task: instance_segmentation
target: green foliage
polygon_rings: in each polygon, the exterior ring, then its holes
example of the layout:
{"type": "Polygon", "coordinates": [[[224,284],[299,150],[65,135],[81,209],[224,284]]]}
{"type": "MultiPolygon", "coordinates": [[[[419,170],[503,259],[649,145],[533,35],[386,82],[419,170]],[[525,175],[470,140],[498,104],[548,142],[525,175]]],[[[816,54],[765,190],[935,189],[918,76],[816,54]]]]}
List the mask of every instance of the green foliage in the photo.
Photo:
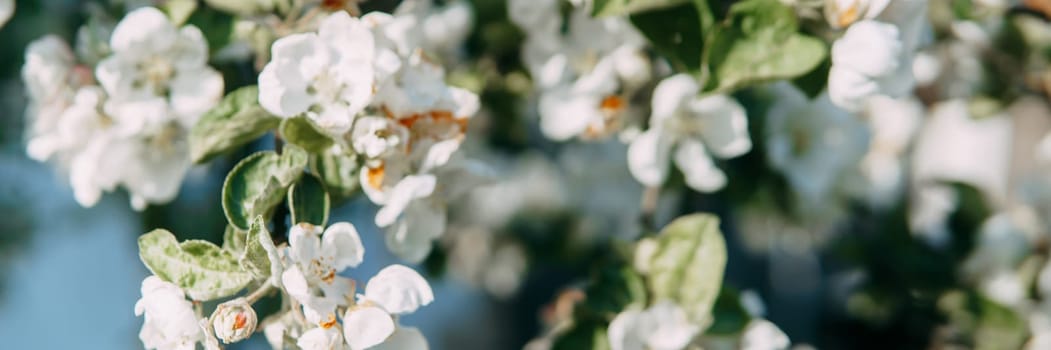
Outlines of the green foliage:
{"type": "Polygon", "coordinates": [[[709,214],[693,214],[678,218],[666,226],[656,238],[656,247],[652,254],[644,257],[647,266],[646,277],[655,301],[664,300],[671,300],[683,307],[692,321],[700,323],[708,318],[722,285],[724,270],[726,263],[726,251],[725,242],[719,227],[719,218],[709,214]]]}
{"type": "Polygon", "coordinates": [[[258,103],[258,88],[254,86],[247,86],[236,90],[226,95],[221,103],[204,114],[191,130],[189,137],[191,158],[194,163],[202,163],[220,154],[241,146],[258,138],[279,125],[281,119],[265,111],[258,103]]]}
{"type": "Polygon", "coordinates": [[[242,159],[227,176],[223,186],[222,202],[225,215],[230,224],[241,230],[249,230],[249,220],[261,214],[265,219],[271,216],[275,207],[284,199],[289,186],[301,177],[308,160],[308,153],[297,147],[287,144],[282,155],[269,151],[259,152],[242,159]]]}
{"type": "Polygon", "coordinates": [[[280,126],[280,133],[283,139],[288,142],[296,145],[311,153],[322,153],[334,144],[333,140],[318,129],[313,122],[304,117],[296,117],[281,121],[280,126]]]}
{"type": "Polygon", "coordinates": [[[242,269],[236,258],[229,252],[209,242],[200,240],[190,240],[179,243],[173,234],[164,229],[157,229],[139,237],[138,242],[140,258],[151,272],[163,280],[176,284],[185,291],[190,298],[199,301],[212,300],[232,295],[240,291],[253,280],[252,275],[242,269]]]}
{"type": "Polygon", "coordinates": [[[634,269],[625,264],[606,264],[593,273],[585,292],[587,296],[582,307],[577,309],[578,316],[592,317],[609,321],[618,313],[631,306],[645,307],[647,296],[646,288],[642,278],[634,269]]]}
{"type": "Polygon", "coordinates": [[[822,40],[798,33],[798,25],[793,9],[777,0],[747,0],[733,4],[726,20],[714,29],[705,45],[705,61],[710,73],[705,86],[707,90],[727,92],[752,84],[799,77],[817,68],[826,57],[828,49],[822,40]]]}
{"type": "Polygon", "coordinates": [[[257,216],[251,221],[251,226],[247,233],[243,244],[244,250],[238,260],[239,264],[247,271],[257,278],[265,279],[274,276],[279,275],[280,265],[280,258],[268,231],[264,220],[262,216],[257,216]]]}
{"type": "Polygon", "coordinates": [[[676,5],[690,1],[691,0],[595,0],[593,4],[592,15],[597,17],[600,16],[614,16],[631,14],[643,11],[668,7],[676,5]]]}
{"type": "Polygon", "coordinates": [[[610,346],[607,334],[608,324],[592,320],[574,323],[569,330],[564,333],[555,340],[552,345],[552,350],[581,350],[585,349],[592,350],[609,350],[610,346]]]}
{"type": "Polygon", "coordinates": [[[751,317],[740,302],[740,295],[737,290],[724,286],[719,293],[712,310],[713,318],[713,322],[709,328],[705,331],[706,334],[717,335],[729,335],[738,334],[743,331],[750,321],[751,317]]]}
{"type": "Polygon", "coordinates": [[[630,18],[633,24],[649,41],[656,51],[668,60],[676,70],[695,74],[699,74],[702,62],[702,49],[704,42],[704,35],[714,20],[705,1],[696,1],[692,3],[684,3],[671,7],[633,14],[630,18]]]}
{"type": "Polygon", "coordinates": [[[197,0],[167,0],[159,7],[162,9],[168,14],[174,24],[179,25],[186,22],[186,21],[197,8],[198,5],[197,0]]]}
{"type": "Polygon", "coordinates": [[[209,45],[210,52],[214,53],[229,44],[233,36],[234,32],[235,18],[230,14],[217,11],[209,7],[200,7],[190,15],[187,20],[187,24],[193,25],[199,28],[204,36],[209,45]]]}
{"type": "Polygon", "coordinates": [[[971,336],[967,342],[970,348],[981,350],[1006,349],[1021,349],[1028,336],[1026,321],[1014,311],[987,298],[973,291],[953,291],[942,296],[938,301],[938,308],[948,316],[949,324],[971,336]]]}
{"type": "Polygon", "coordinates": [[[330,207],[330,200],[324,186],[318,178],[310,174],[303,176],[294,184],[289,188],[288,195],[288,204],[293,224],[305,222],[324,227],[328,219],[330,207]]]}
{"type": "Polygon", "coordinates": [[[352,153],[337,153],[326,152],[312,155],[310,162],[310,167],[313,174],[316,174],[323,184],[331,201],[338,204],[349,198],[358,192],[360,186],[360,182],[358,173],[361,169],[361,165],[358,160],[356,155],[352,153]]]}
{"type": "Polygon", "coordinates": [[[247,232],[245,230],[241,230],[232,225],[227,224],[224,231],[222,247],[223,249],[235,252],[239,252],[244,250],[247,232]]]}

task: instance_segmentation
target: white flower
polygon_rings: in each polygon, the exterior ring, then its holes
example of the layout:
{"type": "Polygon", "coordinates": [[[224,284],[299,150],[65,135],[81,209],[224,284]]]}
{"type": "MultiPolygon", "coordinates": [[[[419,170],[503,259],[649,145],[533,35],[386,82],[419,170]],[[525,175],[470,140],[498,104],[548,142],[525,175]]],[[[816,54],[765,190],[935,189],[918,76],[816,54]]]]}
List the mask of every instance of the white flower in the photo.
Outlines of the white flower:
{"type": "MultiPolygon", "coordinates": [[[[439,168],[432,174],[409,175],[402,178],[385,196],[384,205],[377,213],[375,220],[377,225],[386,229],[386,243],[392,253],[410,262],[420,262],[430,253],[433,241],[445,232],[447,203],[464,195],[467,191],[488,181],[487,170],[477,163],[465,160],[457,159],[439,168]]],[[[446,157],[451,157],[451,153],[436,151],[431,154],[447,154],[446,157]]],[[[439,147],[445,145],[435,145],[434,150],[452,147],[439,147]]]]}
{"type": "Polygon", "coordinates": [[[740,349],[745,350],[783,350],[788,349],[791,344],[789,339],[785,333],[772,323],[764,319],[759,318],[751,320],[746,327],[742,335],[740,349]]]}
{"type": "MultiPolygon", "coordinates": [[[[58,128],[63,127],[62,116],[69,105],[73,103],[76,90],[80,83],[76,73],[75,59],[69,46],[60,37],[49,35],[30,43],[26,50],[24,65],[21,72],[29,97],[29,104],[26,112],[29,123],[27,154],[40,162],[51,158],[53,154],[67,150],[66,143],[69,135],[58,135],[58,128]]],[[[90,77],[90,73],[84,75],[90,77]]]]}
{"type": "Polygon", "coordinates": [[[334,327],[317,327],[309,330],[303,333],[298,339],[296,344],[300,350],[342,350],[348,348],[344,341],[342,334],[338,328],[334,327]]]}
{"type": "Polygon", "coordinates": [[[3,27],[10,19],[13,15],[15,11],[15,0],[0,0],[0,27],[3,27]]]}
{"type": "Polygon", "coordinates": [[[913,85],[911,66],[911,51],[904,46],[900,29],[892,24],[871,20],[866,20],[853,24],[841,38],[833,43],[831,55],[832,59],[832,67],[829,73],[828,94],[833,103],[847,110],[854,111],[862,109],[868,98],[877,95],[900,96],[906,93],[913,85]]]}
{"type": "Polygon", "coordinates": [[[384,117],[364,116],[356,119],[353,127],[351,141],[354,151],[368,159],[380,159],[398,152],[404,153],[409,143],[409,131],[403,126],[392,119],[384,117]]]}
{"type": "Polygon", "coordinates": [[[895,99],[884,96],[876,96],[869,101],[865,113],[872,132],[872,137],[868,152],[861,161],[860,166],[861,174],[866,181],[865,187],[861,192],[862,197],[874,206],[887,207],[900,197],[906,178],[905,156],[919,127],[923,117],[923,107],[917,100],[910,98],[895,99]]]}
{"type": "Polygon", "coordinates": [[[353,282],[337,274],[345,269],[359,265],[363,261],[364,249],[356,230],[350,223],[343,222],[330,225],[322,235],[321,228],[305,223],[296,224],[290,231],[288,253],[289,267],[282,273],[281,281],[286,291],[301,304],[308,321],[324,328],[335,326],[335,309],[341,305],[346,305],[353,294],[353,282]]]}
{"type": "Polygon", "coordinates": [[[588,139],[604,138],[619,130],[631,111],[627,103],[635,91],[650,80],[650,63],[643,52],[645,41],[625,19],[615,17],[591,18],[589,5],[575,2],[566,30],[562,31],[563,21],[559,1],[511,1],[508,6],[509,18],[528,34],[522,49],[522,58],[540,94],[539,112],[542,132],[553,140],[562,141],[577,137],[588,139]]]}
{"type": "Polygon", "coordinates": [[[210,322],[216,336],[225,343],[234,343],[248,338],[255,330],[257,322],[257,316],[254,310],[245,298],[238,298],[219,305],[213,313],[210,319],[210,322]]]}
{"type": "Polygon", "coordinates": [[[430,304],[434,299],[433,292],[425,279],[413,270],[401,265],[391,265],[382,270],[368,281],[364,294],[358,296],[358,305],[348,309],[343,318],[344,335],[352,350],[364,349],[385,343],[384,349],[420,349],[416,347],[401,347],[423,344],[425,349],[426,342],[416,329],[405,329],[396,323],[395,316],[411,313],[423,306],[430,304]]]}
{"type": "Polygon", "coordinates": [[[272,46],[271,60],[259,75],[259,99],[262,106],[271,113],[286,118],[304,114],[326,130],[334,134],[341,134],[349,130],[355,116],[369,104],[373,93],[374,75],[373,63],[374,47],[373,34],[361,20],[350,17],[345,11],[338,11],[322,20],[317,33],[305,33],[289,35],[278,40],[272,46]]]}
{"type": "Polygon", "coordinates": [[[860,19],[870,19],[881,13],[893,0],[825,0],[825,18],[831,26],[835,28],[840,28],[848,26],[856,21],[860,19]]]}
{"type": "Polygon", "coordinates": [[[609,325],[608,336],[611,350],[678,350],[686,348],[700,332],[700,327],[690,322],[685,312],[678,306],[668,301],[661,301],[645,310],[627,310],[618,314],[609,325]]]}
{"type": "Polygon", "coordinates": [[[189,130],[201,115],[219,102],[223,92],[223,81],[221,75],[207,65],[208,47],[201,31],[192,25],[176,28],[164,13],[152,7],[143,7],[128,13],[115,28],[110,39],[110,45],[113,54],[100,62],[95,71],[99,83],[107,93],[106,113],[116,120],[121,130],[130,134],[161,134],[172,123],[189,130]]]}
{"type": "Polygon", "coordinates": [[[911,162],[914,181],[919,184],[932,181],[953,181],[967,184],[978,188],[994,202],[1007,197],[1009,163],[1011,158],[1012,130],[1012,122],[1008,115],[996,115],[978,119],[972,118],[966,101],[957,99],[941,102],[931,107],[929,116],[919,132],[911,162]]]}
{"type": "Polygon", "coordinates": [[[193,350],[198,342],[204,341],[205,335],[194,312],[192,304],[185,297],[183,291],[173,284],[166,282],[155,276],[150,276],[143,280],[141,289],[142,297],[135,305],[135,315],[140,316],[145,315],[145,321],[141,330],[139,336],[145,348],[163,350],[193,350]]]}
{"type": "Polygon", "coordinates": [[[868,128],[852,115],[832,104],[827,95],[822,95],[811,101],[797,89],[787,84],[779,84],[774,87],[776,97],[766,116],[766,150],[770,165],[784,174],[794,191],[799,197],[799,203],[805,207],[829,205],[831,197],[849,172],[854,171],[857,164],[866,152],[869,144],[868,128]]]}
{"type": "Polygon", "coordinates": [[[675,75],[662,81],[654,91],[650,128],[635,139],[628,150],[628,163],[632,173],[638,181],[647,186],[654,187],[661,185],[668,175],[668,165],[672,159],[685,176],[687,185],[697,191],[710,192],[723,188],[727,180],[725,175],[714,163],[709,153],[721,158],[733,158],[751,150],[751,141],[748,135],[747,120],[743,107],[729,96],[717,95],[701,98],[696,96],[701,89],[689,75],[675,75]]]}

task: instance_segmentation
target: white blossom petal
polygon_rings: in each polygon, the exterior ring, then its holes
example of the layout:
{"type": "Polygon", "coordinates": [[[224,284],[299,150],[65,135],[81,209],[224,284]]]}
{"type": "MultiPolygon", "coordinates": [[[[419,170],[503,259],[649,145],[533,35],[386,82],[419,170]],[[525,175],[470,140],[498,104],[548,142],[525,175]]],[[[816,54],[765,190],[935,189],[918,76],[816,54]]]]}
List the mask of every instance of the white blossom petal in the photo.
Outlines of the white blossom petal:
{"type": "Polygon", "coordinates": [[[365,299],[375,303],[391,314],[401,314],[410,313],[421,307],[429,304],[435,299],[430,286],[424,278],[415,271],[402,265],[392,265],[383,269],[368,281],[365,291],[365,299]]]}
{"type": "Polygon", "coordinates": [[[725,175],[714,163],[712,159],[708,154],[703,143],[697,140],[689,139],[681,140],[678,145],[674,155],[674,161],[683,174],[688,187],[703,192],[712,192],[720,189],[725,186],[727,179],[725,175]]]}
{"type": "Polygon", "coordinates": [[[701,121],[700,133],[705,143],[714,155],[723,158],[731,158],[739,156],[750,151],[752,144],[748,132],[747,118],[743,106],[731,97],[724,95],[716,95],[693,101],[690,105],[691,111],[700,117],[701,121]]]}
{"type": "Polygon", "coordinates": [[[335,252],[335,261],[333,265],[338,272],[349,267],[357,267],[363,260],[365,251],[357,231],[353,225],[347,222],[340,222],[329,226],[325,231],[322,237],[322,245],[326,247],[331,247],[335,252]]]}
{"type": "Polygon", "coordinates": [[[673,143],[670,139],[670,135],[666,135],[661,128],[651,128],[640,135],[630,144],[628,151],[628,166],[633,176],[642,184],[649,187],[656,187],[661,185],[667,177],[670,160],[670,154],[673,143]]]}
{"type": "Polygon", "coordinates": [[[413,201],[419,198],[427,197],[433,193],[436,185],[436,177],[432,175],[410,175],[402,179],[391,191],[383,208],[378,211],[375,220],[376,224],[381,227],[385,227],[390,225],[401,216],[405,209],[413,201]]]}
{"type": "Polygon", "coordinates": [[[344,337],[352,350],[361,350],[369,348],[381,343],[387,339],[395,330],[395,324],[390,314],[378,307],[364,306],[362,307],[353,307],[347,310],[343,318],[343,327],[344,337]]]}

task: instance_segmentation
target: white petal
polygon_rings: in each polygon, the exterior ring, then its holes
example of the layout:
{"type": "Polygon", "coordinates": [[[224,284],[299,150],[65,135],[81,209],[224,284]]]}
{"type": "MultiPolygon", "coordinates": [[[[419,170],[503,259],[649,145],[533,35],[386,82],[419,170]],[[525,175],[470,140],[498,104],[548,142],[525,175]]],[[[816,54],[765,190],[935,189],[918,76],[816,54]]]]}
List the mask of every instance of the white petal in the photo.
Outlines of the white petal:
{"type": "Polygon", "coordinates": [[[314,98],[306,92],[310,81],[315,78],[311,73],[316,74],[327,62],[322,51],[322,46],[317,36],[311,33],[289,35],[276,41],[271,48],[272,54],[272,60],[263,69],[259,77],[259,102],[269,112],[282,117],[292,117],[304,112],[314,103],[314,98]]]}
{"type": "Polygon", "coordinates": [[[725,186],[727,180],[725,175],[714,163],[712,159],[707,153],[704,146],[700,141],[692,139],[688,139],[680,142],[674,154],[674,160],[677,166],[682,172],[688,187],[701,192],[712,192],[720,189],[725,186]]]}
{"type": "Polygon", "coordinates": [[[541,118],[540,124],[541,130],[547,137],[557,141],[567,140],[584,132],[592,121],[599,120],[603,118],[599,110],[601,97],[592,95],[572,94],[567,87],[550,90],[542,95],[539,102],[539,110],[541,118]]]}
{"type": "Polygon", "coordinates": [[[364,307],[354,308],[348,309],[343,319],[343,331],[346,340],[352,350],[359,350],[366,349],[381,343],[387,339],[395,330],[395,325],[391,315],[386,312],[382,309],[377,307],[366,306],[364,307]]]}
{"type": "Polygon", "coordinates": [[[338,272],[349,267],[356,267],[362,262],[365,251],[358,233],[353,225],[347,222],[339,222],[328,227],[323,235],[322,240],[323,246],[332,248],[335,252],[335,259],[334,266],[338,272]]]}
{"type": "Polygon", "coordinates": [[[866,76],[875,77],[889,74],[905,63],[901,61],[903,49],[898,28],[894,25],[870,20],[865,20],[854,24],[844,33],[843,37],[833,43],[831,55],[833,65],[852,70],[866,76]]]}
{"type": "Polygon", "coordinates": [[[690,323],[684,310],[669,301],[661,301],[644,312],[642,328],[649,330],[646,335],[646,341],[647,349],[660,350],[673,350],[684,349],[700,331],[700,327],[690,323]]]}
{"type": "Polygon", "coordinates": [[[654,90],[652,100],[652,108],[651,125],[656,125],[662,120],[671,116],[675,115],[677,111],[684,101],[692,98],[698,94],[700,88],[695,79],[687,74],[677,74],[662,80],[654,90]]]}
{"type": "Polygon", "coordinates": [[[418,263],[423,261],[431,252],[433,241],[444,233],[446,226],[446,209],[443,203],[435,203],[436,201],[424,201],[415,201],[407,207],[401,220],[386,228],[386,244],[391,253],[411,263],[418,263]]]}
{"type": "Polygon", "coordinates": [[[392,314],[401,314],[410,313],[422,306],[428,305],[435,299],[431,288],[425,279],[415,271],[402,265],[391,265],[382,270],[368,281],[365,292],[365,298],[379,305],[392,314]]]}
{"type": "Polygon", "coordinates": [[[344,348],[343,340],[341,335],[337,328],[333,327],[327,329],[318,327],[307,331],[300,336],[296,344],[301,350],[335,350],[344,348]]]}
{"type": "Polygon", "coordinates": [[[294,264],[283,272],[281,278],[282,285],[284,286],[285,291],[302,303],[306,299],[305,297],[310,295],[309,285],[305,277],[296,264],[294,264]]]}
{"type": "Polygon", "coordinates": [[[635,331],[637,320],[640,312],[636,310],[625,310],[617,315],[611,322],[608,328],[607,334],[611,350],[644,350],[644,344],[643,340],[639,338],[635,331]]]}
{"type": "Polygon", "coordinates": [[[7,23],[8,20],[13,16],[15,9],[15,0],[0,0],[0,27],[7,23]]]}
{"type": "Polygon", "coordinates": [[[833,66],[829,72],[828,89],[828,96],[835,105],[849,111],[858,111],[863,108],[868,98],[878,94],[880,89],[879,85],[876,81],[857,72],[844,68],[833,66]]]}
{"type": "Polygon", "coordinates": [[[747,326],[742,335],[741,346],[741,350],[781,350],[788,349],[791,344],[789,339],[785,333],[772,323],[763,319],[753,319],[747,326]]]}
{"type": "Polygon", "coordinates": [[[301,223],[293,226],[289,232],[289,257],[295,262],[304,263],[308,263],[319,256],[321,247],[321,243],[319,235],[322,233],[321,228],[307,223],[301,223]]]}
{"type": "Polygon", "coordinates": [[[180,117],[179,122],[188,129],[192,128],[199,116],[216,105],[222,97],[224,84],[222,76],[216,71],[208,67],[203,67],[200,69],[179,73],[170,81],[170,105],[180,117]]]}
{"type": "Polygon", "coordinates": [[[428,350],[429,346],[423,334],[416,327],[406,327],[398,326],[392,335],[384,342],[370,349],[371,350],[428,350]]]}
{"type": "Polygon", "coordinates": [[[716,95],[693,101],[690,106],[692,111],[701,119],[701,134],[706,144],[717,157],[728,158],[736,157],[750,151],[752,144],[748,132],[748,124],[744,108],[734,99],[725,95],[716,95]]]}
{"type": "Polygon", "coordinates": [[[448,163],[450,159],[459,148],[462,142],[460,139],[449,139],[434,144],[429,147],[425,156],[419,168],[419,171],[425,173],[430,172],[439,167],[448,163]]]}
{"type": "Polygon", "coordinates": [[[110,39],[110,46],[116,52],[131,54],[145,54],[156,53],[171,46],[176,39],[177,31],[166,15],[156,8],[148,7],[142,7],[128,13],[116,26],[110,39]]]}
{"type": "Polygon", "coordinates": [[[666,135],[661,128],[651,128],[640,135],[630,144],[628,151],[628,166],[633,176],[642,184],[649,187],[656,187],[661,185],[667,177],[672,143],[671,135],[666,135]]]}
{"type": "Polygon", "coordinates": [[[403,212],[408,205],[415,199],[426,197],[432,194],[436,185],[436,177],[432,175],[410,175],[402,179],[391,191],[387,199],[385,206],[378,211],[375,220],[376,224],[381,227],[385,227],[391,225],[403,212]]]}

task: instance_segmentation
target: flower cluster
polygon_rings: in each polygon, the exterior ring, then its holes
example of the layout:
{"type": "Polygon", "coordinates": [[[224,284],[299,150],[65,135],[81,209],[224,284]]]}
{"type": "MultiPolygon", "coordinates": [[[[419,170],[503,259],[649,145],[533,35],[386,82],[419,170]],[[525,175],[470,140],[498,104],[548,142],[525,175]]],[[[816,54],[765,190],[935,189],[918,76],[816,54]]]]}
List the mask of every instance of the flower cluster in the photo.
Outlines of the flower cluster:
{"type": "Polygon", "coordinates": [[[67,169],[76,199],[82,206],[93,206],[103,193],[122,185],[130,193],[132,206],[140,211],[152,203],[165,203],[174,198],[190,165],[186,134],[201,115],[217,104],[223,93],[223,80],[219,73],[207,65],[208,46],[200,30],[192,25],[177,27],[159,10],[147,7],[132,11],[112,30],[105,57],[93,67],[82,63],[66,43],[54,36],[43,37],[30,45],[22,72],[30,97],[30,106],[27,111],[31,123],[28,154],[39,161],[54,160],[67,169]]]}
{"type": "MultiPolygon", "coordinates": [[[[456,153],[466,135],[467,122],[479,109],[478,97],[472,92],[445,84],[443,67],[421,48],[449,44],[444,42],[451,39],[425,36],[421,29],[407,31],[414,23],[431,18],[410,9],[389,14],[378,12],[369,13],[359,19],[342,12],[334,13],[320,21],[316,33],[294,34],[277,40],[272,47],[272,59],[260,73],[260,102],[270,113],[287,118],[304,115],[338,142],[330,152],[354,152],[365,162],[360,174],[361,188],[371,201],[382,206],[376,217],[376,224],[386,229],[388,247],[404,259],[418,263],[430,252],[432,242],[445,231],[446,203],[462,195],[464,191],[484,181],[484,170],[456,153]]],[[[401,6],[411,6],[414,2],[407,2],[401,6]]]]}
{"type": "Polygon", "coordinates": [[[527,34],[522,49],[522,59],[532,77],[539,96],[540,128],[547,137],[560,141],[576,138],[589,139],[603,138],[616,133],[633,119],[630,102],[640,88],[651,79],[651,64],[644,51],[645,41],[626,19],[621,17],[591,18],[592,3],[588,1],[574,1],[568,18],[564,18],[561,11],[563,0],[532,1],[528,0],[513,0],[508,2],[509,18],[527,34]]]}
{"type": "Polygon", "coordinates": [[[176,284],[187,281],[166,281],[167,277],[155,275],[147,277],[142,283],[142,297],[135,307],[135,314],[146,318],[139,337],[147,349],[193,349],[199,343],[211,349],[246,339],[259,328],[276,350],[293,346],[306,350],[350,349],[426,349],[426,341],[417,329],[401,325],[397,316],[410,313],[434,300],[433,292],[425,279],[413,270],[401,265],[391,265],[381,270],[366,283],[362,293],[358,295],[355,281],[339,274],[362,263],[365,252],[355,228],[347,222],[334,224],[325,229],[304,223],[294,226],[289,233],[289,245],[278,248],[275,272],[281,272],[261,281],[260,289],[245,297],[234,298],[219,305],[208,319],[202,316],[200,303],[207,300],[187,300],[187,293],[176,284]],[[260,322],[251,304],[275,287],[280,288],[287,299],[280,312],[260,322]]]}

